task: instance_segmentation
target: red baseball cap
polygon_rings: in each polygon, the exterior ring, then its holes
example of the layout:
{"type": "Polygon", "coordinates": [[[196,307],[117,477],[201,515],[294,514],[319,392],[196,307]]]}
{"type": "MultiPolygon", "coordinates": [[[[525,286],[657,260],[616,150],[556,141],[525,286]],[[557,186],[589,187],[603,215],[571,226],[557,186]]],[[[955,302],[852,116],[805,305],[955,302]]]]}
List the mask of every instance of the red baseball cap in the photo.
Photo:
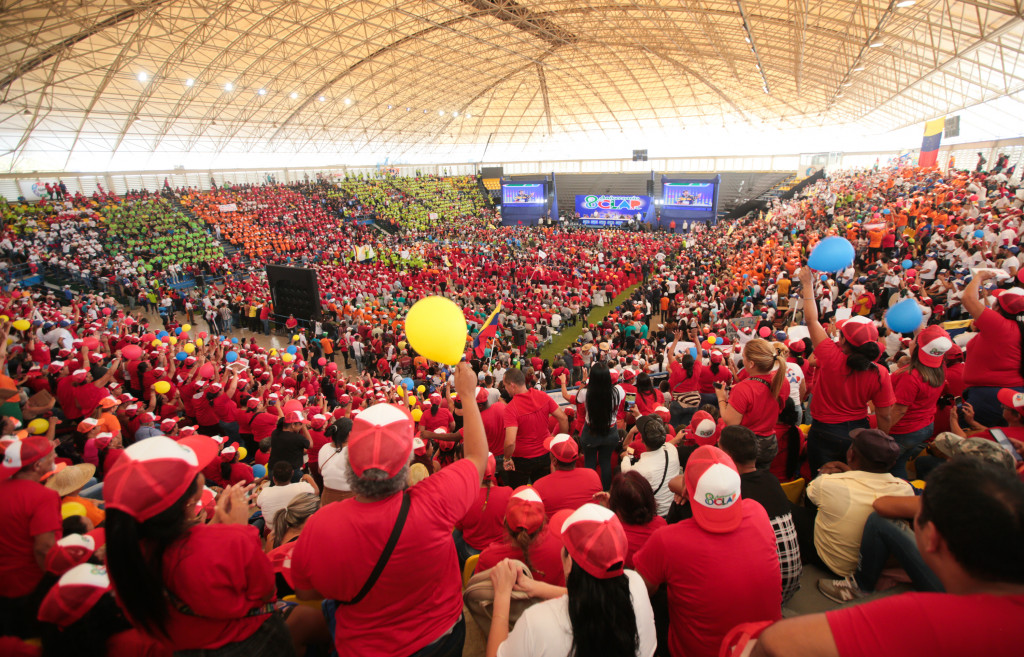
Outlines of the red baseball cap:
{"type": "Polygon", "coordinates": [[[578,446],[576,442],[570,435],[562,433],[549,437],[544,440],[544,447],[559,461],[563,463],[570,463],[575,462],[579,454],[578,446]]]}
{"type": "Polygon", "coordinates": [[[841,332],[848,342],[855,346],[861,346],[869,342],[877,341],[879,337],[877,328],[873,322],[865,317],[858,316],[854,316],[841,324],[840,329],[841,332]]]}
{"type": "Polygon", "coordinates": [[[938,325],[930,325],[917,336],[918,358],[922,364],[928,367],[939,367],[944,363],[946,353],[954,346],[952,340],[947,332],[938,325]]]}
{"type": "Polygon", "coordinates": [[[509,501],[506,509],[505,520],[510,530],[515,531],[525,530],[532,535],[542,527],[546,516],[543,500],[532,486],[521,486],[514,491],[509,501]]]}
{"type": "Polygon", "coordinates": [[[711,352],[709,358],[711,363],[723,363],[723,355],[721,351],[716,350],[711,352]]]}
{"type": "Polygon", "coordinates": [[[31,465],[44,458],[52,452],[54,448],[50,440],[43,435],[31,435],[19,440],[14,440],[8,444],[4,450],[2,462],[0,462],[0,479],[6,479],[12,476],[23,468],[31,465]]]}
{"type": "Polygon", "coordinates": [[[606,507],[591,503],[587,503],[575,511],[563,510],[554,514],[551,519],[551,532],[562,541],[575,564],[579,565],[586,572],[597,579],[609,579],[623,574],[628,547],[628,541],[621,523],[616,514],[606,507]]]}
{"type": "Polygon", "coordinates": [[[1003,291],[998,297],[997,300],[1001,308],[1006,312],[1012,315],[1024,313],[1024,288],[1014,287],[1003,291]]]}
{"type": "Polygon", "coordinates": [[[199,473],[216,458],[220,450],[220,441],[206,436],[192,435],[176,441],[166,436],[157,436],[140,441],[128,447],[106,475],[103,494],[107,509],[116,509],[127,513],[139,522],[143,522],[157,515],[179,500],[199,473]]]}
{"type": "Polygon", "coordinates": [[[742,520],[741,487],[740,477],[733,461],[726,453],[717,447],[709,445],[704,445],[695,450],[688,461],[684,474],[686,488],[692,509],[694,518],[699,526],[706,531],[714,533],[727,533],[735,530],[742,520]]]}
{"type": "Polygon", "coordinates": [[[1018,392],[1010,388],[1001,388],[997,394],[997,398],[1000,403],[1015,410],[1019,410],[1024,409],[1024,393],[1018,392]]]}
{"type": "Polygon", "coordinates": [[[687,437],[699,446],[716,444],[720,435],[720,424],[716,422],[711,414],[705,411],[699,411],[695,413],[686,429],[687,437]]]}
{"type": "Polygon", "coordinates": [[[301,411],[290,411],[284,418],[285,423],[297,423],[305,421],[305,417],[301,411]]]}
{"type": "Polygon", "coordinates": [[[55,625],[63,629],[75,623],[91,610],[96,603],[112,589],[105,566],[86,563],[82,563],[64,573],[43,599],[38,612],[38,620],[55,625]]]}
{"type": "Polygon", "coordinates": [[[48,552],[45,561],[45,566],[47,571],[56,575],[62,575],[72,568],[87,561],[102,544],[94,535],[94,531],[87,534],[70,534],[57,541],[48,552]]]}
{"type": "Polygon", "coordinates": [[[407,409],[394,405],[382,403],[374,405],[360,413],[354,420],[348,443],[349,461],[356,475],[361,476],[367,469],[380,469],[387,473],[390,478],[396,476],[408,462],[413,450],[414,423],[407,409]]]}

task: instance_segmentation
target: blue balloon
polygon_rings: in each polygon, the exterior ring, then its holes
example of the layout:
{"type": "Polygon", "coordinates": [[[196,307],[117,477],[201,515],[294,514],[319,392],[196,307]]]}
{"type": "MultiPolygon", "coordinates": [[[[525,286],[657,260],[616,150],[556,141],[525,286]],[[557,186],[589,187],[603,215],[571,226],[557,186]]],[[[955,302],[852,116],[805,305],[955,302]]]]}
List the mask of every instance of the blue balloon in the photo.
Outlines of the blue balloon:
{"type": "Polygon", "coordinates": [[[888,310],[885,316],[885,323],[891,330],[900,333],[911,333],[919,328],[923,320],[923,312],[915,299],[910,298],[899,302],[888,310]]]}
{"type": "Polygon", "coordinates": [[[179,352],[175,355],[176,360],[180,361],[184,361],[187,359],[188,355],[186,352],[183,351],[179,352]]]}
{"type": "Polygon", "coordinates": [[[167,331],[160,331],[156,336],[157,338],[161,339],[170,335],[167,331]]]}
{"type": "Polygon", "coordinates": [[[289,345],[287,348],[287,353],[294,355],[297,351],[297,347],[293,345],[289,345]]]}
{"type": "Polygon", "coordinates": [[[238,344],[239,342],[238,338],[231,338],[232,345],[233,344],[238,344]]]}
{"type": "Polygon", "coordinates": [[[912,268],[914,263],[911,259],[904,259],[901,263],[901,265],[904,270],[912,268]]]}
{"type": "Polygon", "coordinates": [[[256,464],[252,466],[253,474],[255,478],[262,478],[266,476],[266,467],[261,464],[256,464]]]}
{"type": "Polygon", "coordinates": [[[829,277],[825,274],[822,274],[820,277],[821,281],[826,282],[827,282],[828,278],[829,277]]]}
{"type": "Polygon", "coordinates": [[[748,274],[744,273],[743,276],[744,279],[747,279],[748,278],[748,274]]]}
{"type": "Polygon", "coordinates": [[[984,237],[984,231],[980,229],[974,232],[974,236],[980,239],[984,237]]]}
{"type": "Polygon", "coordinates": [[[882,214],[887,215],[891,213],[889,208],[885,208],[882,210],[882,214]]]}
{"type": "Polygon", "coordinates": [[[225,358],[228,363],[232,363],[238,360],[238,355],[236,351],[231,351],[226,354],[225,358]]]}
{"type": "Polygon", "coordinates": [[[830,272],[842,271],[852,264],[855,258],[855,251],[853,245],[845,238],[835,236],[824,239],[814,248],[808,260],[808,266],[817,271],[830,272]]]}
{"type": "Polygon", "coordinates": [[[176,336],[181,335],[182,331],[183,330],[179,327],[174,329],[174,333],[176,336]]]}
{"type": "Polygon", "coordinates": [[[697,353],[697,349],[694,347],[689,347],[689,352],[694,359],[696,359],[698,354],[697,353]]]}
{"type": "Polygon", "coordinates": [[[415,383],[412,379],[408,377],[402,380],[402,385],[407,392],[413,390],[415,387],[415,383]]]}

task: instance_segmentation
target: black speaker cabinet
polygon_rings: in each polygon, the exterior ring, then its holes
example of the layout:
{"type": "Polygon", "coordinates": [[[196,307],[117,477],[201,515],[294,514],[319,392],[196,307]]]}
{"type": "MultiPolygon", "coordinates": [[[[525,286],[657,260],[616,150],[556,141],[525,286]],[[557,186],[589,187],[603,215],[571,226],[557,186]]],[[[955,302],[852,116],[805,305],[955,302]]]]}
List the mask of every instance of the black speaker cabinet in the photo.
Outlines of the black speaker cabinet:
{"type": "Polygon", "coordinates": [[[313,320],[319,319],[321,312],[321,305],[316,270],[307,268],[267,265],[266,272],[276,315],[294,315],[296,319],[313,320]]]}

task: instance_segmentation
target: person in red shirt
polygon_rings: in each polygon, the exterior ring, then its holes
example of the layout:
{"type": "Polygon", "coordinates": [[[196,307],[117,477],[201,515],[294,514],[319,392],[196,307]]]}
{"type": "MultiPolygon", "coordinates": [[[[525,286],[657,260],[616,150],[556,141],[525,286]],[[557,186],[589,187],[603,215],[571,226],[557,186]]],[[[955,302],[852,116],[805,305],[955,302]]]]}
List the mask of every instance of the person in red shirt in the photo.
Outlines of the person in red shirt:
{"type": "Polygon", "coordinates": [[[674,340],[667,350],[666,356],[669,364],[669,383],[673,399],[688,408],[696,408],[700,402],[700,385],[703,367],[701,360],[696,358],[689,352],[677,352],[676,348],[680,340],[684,335],[683,331],[677,330],[674,335],[674,340]]]}
{"type": "Polygon", "coordinates": [[[249,512],[245,485],[228,486],[218,499],[212,524],[195,523],[194,518],[203,490],[202,470],[219,456],[220,443],[206,436],[194,435],[175,440],[159,435],[129,446],[107,474],[103,491],[106,510],[107,566],[118,600],[133,625],[176,651],[213,650],[230,646],[234,653],[265,656],[293,653],[291,637],[280,616],[273,613],[275,586],[273,569],[260,544],[258,531],[247,523],[249,512]],[[151,555],[160,555],[160,565],[151,564],[151,555]]]}
{"type": "Polygon", "coordinates": [[[430,406],[423,412],[419,421],[420,437],[426,441],[434,437],[432,434],[438,429],[443,429],[448,433],[455,432],[455,423],[454,418],[447,406],[441,406],[443,399],[440,393],[435,392],[430,394],[429,398],[430,406]]]}
{"type": "Polygon", "coordinates": [[[504,526],[505,531],[502,539],[489,545],[481,552],[475,572],[479,573],[488,570],[507,558],[523,561],[530,570],[533,578],[556,586],[564,586],[565,582],[561,559],[561,543],[548,529],[544,502],[536,490],[529,486],[523,486],[515,489],[505,509],[504,526]]]}
{"type": "Polygon", "coordinates": [[[891,426],[891,408],[895,402],[889,371],[875,362],[882,352],[875,324],[867,318],[855,316],[841,323],[839,343],[833,342],[819,322],[811,269],[805,265],[800,271],[806,323],[820,372],[813,378],[810,412],[813,419],[807,440],[807,455],[812,477],[827,461],[844,461],[851,442],[849,435],[854,429],[872,427],[868,417],[868,403],[873,404],[879,430],[887,433],[891,426]]]}
{"type": "Polygon", "coordinates": [[[546,515],[550,517],[556,512],[564,509],[575,510],[585,504],[593,501],[595,495],[602,491],[600,478],[595,470],[588,468],[577,468],[579,449],[575,439],[567,434],[559,434],[545,440],[545,445],[550,453],[550,463],[551,473],[537,480],[533,486],[543,501],[546,515]]]}
{"type": "MultiPolygon", "coordinates": [[[[374,655],[378,657],[405,657],[423,654],[461,654],[465,637],[460,573],[451,529],[474,505],[487,461],[486,443],[478,409],[469,404],[464,410],[464,458],[406,490],[408,467],[413,450],[414,423],[407,409],[382,402],[360,412],[355,418],[348,442],[349,482],[357,496],[325,506],[308,520],[292,555],[292,578],[298,599],[325,598],[339,603],[325,603],[329,619],[334,619],[333,641],[339,657],[374,655]],[[342,545],[346,547],[346,568],[337,568],[337,549],[342,545]],[[390,554],[386,554],[385,545],[392,534],[398,535],[390,554]],[[387,565],[374,577],[370,577],[379,561],[387,565]]],[[[458,364],[455,374],[455,388],[463,399],[473,396],[477,377],[467,363],[458,364]]]]}
{"type": "Polygon", "coordinates": [[[892,380],[896,402],[893,407],[890,434],[900,447],[901,453],[890,473],[894,475],[909,480],[909,474],[906,468],[907,461],[917,455],[926,441],[932,437],[935,417],[939,398],[943,391],[945,376],[944,359],[953,343],[948,333],[937,324],[928,327],[917,336],[911,352],[909,365],[893,374],[892,380]]]}
{"type": "Polygon", "coordinates": [[[0,577],[4,583],[0,598],[0,635],[28,637],[37,635],[36,613],[40,605],[42,592],[35,591],[44,576],[47,554],[62,534],[61,502],[58,492],[40,484],[43,475],[54,470],[55,454],[51,431],[49,436],[30,436],[5,442],[0,465],[0,521],[0,577]]]}
{"type": "Polygon", "coordinates": [[[634,557],[634,567],[643,578],[652,594],[663,584],[667,585],[669,617],[669,653],[675,657],[715,657],[725,635],[739,623],[781,619],[782,581],[774,531],[765,509],[756,502],[741,498],[741,479],[731,458],[716,446],[702,446],[691,455],[684,473],[685,488],[694,516],[654,532],[634,557]]]}
{"type": "Polygon", "coordinates": [[[493,454],[489,454],[482,484],[476,502],[456,525],[455,539],[460,561],[461,568],[470,555],[477,554],[494,542],[500,541],[504,533],[504,513],[513,492],[510,487],[498,485],[495,478],[496,470],[496,460],[493,454]]]}
{"type": "Polygon", "coordinates": [[[709,354],[710,365],[701,369],[700,382],[701,405],[708,404],[717,405],[714,383],[720,383],[727,385],[733,380],[733,374],[725,363],[725,358],[721,351],[715,350],[709,354]]]}
{"type": "Polygon", "coordinates": [[[507,481],[515,487],[531,483],[548,474],[550,465],[544,441],[549,435],[547,421],[550,415],[558,421],[560,433],[568,433],[568,421],[566,416],[551,397],[540,391],[526,387],[524,373],[520,370],[511,368],[506,371],[504,378],[505,389],[513,397],[504,410],[505,438],[503,449],[503,466],[507,481]]]}
{"type": "Polygon", "coordinates": [[[786,375],[785,357],[765,340],[758,338],[750,341],[745,345],[742,354],[744,369],[741,373],[741,379],[727,395],[720,383],[715,389],[722,418],[726,425],[742,425],[752,430],[757,437],[758,453],[756,464],[758,469],[767,469],[778,452],[778,442],[774,432],[779,413],[789,396],[790,388],[786,375]]]}
{"type": "Polygon", "coordinates": [[[1024,564],[1018,547],[1024,543],[1024,485],[1011,471],[978,458],[958,457],[931,473],[913,524],[916,543],[927,566],[939,577],[947,593],[906,593],[820,614],[805,615],[777,622],[762,632],[751,654],[756,657],[864,657],[887,654],[909,657],[958,657],[962,655],[1019,655],[1021,638],[1004,630],[1017,625],[1024,616],[1024,564]]]}
{"type": "Polygon", "coordinates": [[[633,568],[633,555],[642,548],[655,531],[667,526],[666,520],[657,514],[657,505],[650,482],[638,471],[630,471],[618,475],[614,478],[607,496],[607,505],[619,517],[626,535],[628,546],[625,563],[625,568],[633,568]]]}

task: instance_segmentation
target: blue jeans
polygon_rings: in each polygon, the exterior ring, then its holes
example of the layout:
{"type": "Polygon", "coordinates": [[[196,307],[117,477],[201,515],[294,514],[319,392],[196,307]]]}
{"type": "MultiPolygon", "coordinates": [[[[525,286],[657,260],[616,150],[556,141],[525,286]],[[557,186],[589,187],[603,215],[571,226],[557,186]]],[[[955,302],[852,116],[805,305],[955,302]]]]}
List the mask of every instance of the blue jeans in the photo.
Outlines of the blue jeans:
{"type": "Polygon", "coordinates": [[[270,319],[262,319],[261,322],[262,322],[263,332],[266,336],[271,334],[270,327],[270,319]]]}
{"type": "Polygon", "coordinates": [[[927,440],[931,437],[935,425],[931,423],[922,429],[902,434],[890,434],[900,447],[900,454],[890,473],[897,477],[909,480],[910,477],[906,467],[908,460],[917,455],[927,440]]]}
{"type": "Polygon", "coordinates": [[[852,441],[848,434],[856,428],[869,428],[869,420],[865,419],[832,424],[814,420],[808,433],[807,442],[807,455],[812,477],[826,463],[832,461],[846,462],[846,455],[852,441]]]}
{"type": "MultiPolygon", "coordinates": [[[[996,386],[992,387],[968,387],[963,394],[964,399],[972,405],[975,413],[975,421],[987,427],[1001,427],[1007,424],[1002,415],[1003,405],[997,400],[997,393],[1002,388],[996,386]]],[[[1024,392],[1024,387],[1011,388],[1018,392],[1024,392]]]]}
{"type": "Polygon", "coordinates": [[[861,542],[859,563],[855,578],[862,591],[873,592],[877,582],[890,556],[894,557],[909,576],[915,589],[919,591],[932,592],[945,592],[941,582],[925,563],[917,547],[913,530],[904,522],[884,518],[873,512],[866,522],[861,542]]]}

